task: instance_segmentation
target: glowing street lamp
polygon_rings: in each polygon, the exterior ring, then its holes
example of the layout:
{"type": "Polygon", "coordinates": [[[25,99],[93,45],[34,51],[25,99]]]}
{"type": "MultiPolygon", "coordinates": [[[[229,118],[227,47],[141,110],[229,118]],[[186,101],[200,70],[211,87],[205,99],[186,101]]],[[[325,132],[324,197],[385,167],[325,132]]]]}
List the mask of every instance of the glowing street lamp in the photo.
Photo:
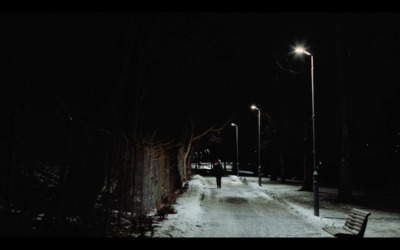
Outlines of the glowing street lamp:
{"type": "Polygon", "coordinates": [[[254,110],[258,110],[258,170],[259,182],[259,186],[261,186],[261,170],[260,153],[260,109],[255,106],[256,105],[251,105],[251,109],[254,110]]]}
{"type": "Polygon", "coordinates": [[[236,158],[238,159],[236,159],[237,175],[239,178],[239,157],[238,142],[238,127],[235,123],[231,123],[231,127],[232,126],[236,127],[236,158]]]}
{"type": "Polygon", "coordinates": [[[301,47],[296,47],[295,49],[295,53],[300,54],[305,54],[311,56],[313,56],[303,48],[301,47]]]}
{"type": "Polygon", "coordinates": [[[312,130],[313,136],[313,170],[314,168],[313,177],[313,182],[314,202],[314,214],[315,216],[319,216],[319,208],[318,179],[317,181],[318,174],[316,166],[316,158],[315,137],[315,118],[314,97],[314,68],[313,55],[301,47],[297,47],[294,51],[298,54],[305,54],[311,57],[311,80],[312,102],[312,126],[313,132],[312,130]]]}

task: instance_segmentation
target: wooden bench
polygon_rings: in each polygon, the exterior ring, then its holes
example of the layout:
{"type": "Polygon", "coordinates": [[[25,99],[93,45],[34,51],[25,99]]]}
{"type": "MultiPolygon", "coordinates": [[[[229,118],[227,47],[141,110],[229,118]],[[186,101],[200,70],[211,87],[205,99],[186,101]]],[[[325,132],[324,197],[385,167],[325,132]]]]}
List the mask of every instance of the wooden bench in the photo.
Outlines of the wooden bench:
{"type": "Polygon", "coordinates": [[[352,209],[345,223],[342,227],[337,227],[333,226],[329,227],[324,227],[323,230],[338,238],[351,238],[349,237],[358,238],[362,238],[364,235],[366,229],[368,218],[368,217],[371,213],[357,209],[353,208],[355,209],[352,209]]]}

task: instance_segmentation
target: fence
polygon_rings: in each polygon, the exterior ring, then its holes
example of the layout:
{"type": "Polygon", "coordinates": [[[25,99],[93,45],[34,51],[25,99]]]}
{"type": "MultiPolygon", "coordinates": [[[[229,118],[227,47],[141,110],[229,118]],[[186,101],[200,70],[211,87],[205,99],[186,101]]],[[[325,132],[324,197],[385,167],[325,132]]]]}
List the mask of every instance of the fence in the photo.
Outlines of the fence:
{"type": "MultiPolygon", "coordinates": [[[[68,108],[74,117],[66,116],[54,105],[36,100],[34,103],[22,102],[10,105],[5,117],[5,124],[0,131],[4,139],[0,143],[0,155],[2,156],[0,169],[1,177],[1,213],[7,220],[0,229],[2,235],[17,236],[23,234],[29,236],[34,235],[27,226],[32,221],[39,222],[36,215],[43,214],[45,219],[52,223],[64,224],[67,219],[76,218],[88,227],[97,226],[108,228],[110,215],[117,211],[120,216],[122,213],[143,214],[169,198],[180,185],[180,178],[175,163],[176,155],[162,147],[154,147],[135,143],[127,137],[123,131],[114,132],[97,128],[80,108],[68,108]],[[14,228],[20,224],[27,228],[16,228],[12,234],[6,228],[12,224],[14,228]],[[23,220],[27,223],[16,223],[23,220]],[[17,214],[11,211],[21,211],[17,214]]],[[[46,234],[57,235],[58,227],[48,228],[46,234]]]]}

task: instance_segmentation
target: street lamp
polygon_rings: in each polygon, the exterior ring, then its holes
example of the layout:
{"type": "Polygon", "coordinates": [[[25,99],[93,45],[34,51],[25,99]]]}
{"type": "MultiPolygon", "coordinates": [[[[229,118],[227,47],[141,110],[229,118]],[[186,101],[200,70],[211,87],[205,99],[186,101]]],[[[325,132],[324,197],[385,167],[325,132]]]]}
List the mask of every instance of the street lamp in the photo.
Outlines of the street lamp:
{"type": "Polygon", "coordinates": [[[296,53],[301,54],[305,54],[311,57],[311,81],[312,103],[312,122],[313,144],[313,170],[314,168],[313,177],[313,181],[314,203],[314,214],[315,216],[319,216],[319,208],[318,179],[317,181],[318,174],[316,166],[316,158],[315,137],[315,119],[314,98],[314,68],[313,55],[301,47],[297,47],[295,50],[296,53]]]}
{"type": "Polygon", "coordinates": [[[237,175],[239,178],[239,156],[238,141],[238,127],[235,123],[231,123],[231,127],[232,126],[236,127],[236,158],[238,159],[236,159],[237,175]]]}
{"type": "Polygon", "coordinates": [[[261,170],[260,153],[260,109],[255,106],[256,105],[251,105],[251,109],[254,110],[258,110],[258,165],[259,163],[258,168],[259,184],[260,187],[261,185],[261,170]]]}
{"type": "Polygon", "coordinates": [[[296,47],[295,49],[295,53],[300,54],[305,54],[311,56],[313,56],[303,48],[301,47],[296,47]]]}

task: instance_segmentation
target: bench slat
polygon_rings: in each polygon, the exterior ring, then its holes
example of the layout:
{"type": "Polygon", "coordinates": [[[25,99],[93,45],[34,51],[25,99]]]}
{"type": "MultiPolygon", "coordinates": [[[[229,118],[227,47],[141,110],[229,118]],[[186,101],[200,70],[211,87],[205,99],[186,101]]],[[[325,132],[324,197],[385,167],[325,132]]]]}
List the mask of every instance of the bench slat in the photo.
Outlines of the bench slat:
{"type": "Polygon", "coordinates": [[[364,222],[365,218],[361,220],[356,218],[348,218],[347,220],[349,223],[357,225],[358,224],[362,224],[364,222]]]}
{"type": "Polygon", "coordinates": [[[361,228],[363,223],[365,220],[359,221],[361,220],[356,220],[348,219],[345,224],[345,225],[352,226],[356,226],[361,228]]]}
{"type": "Polygon", "coordinates": [[[352,213],[363,215],[365,216],[370,215],[370,212],[367,212],[359,209],[353,208],[351,212],[352,213]]]}
{"type": "Polygon", "coordinates": [[[345,226],[342,228],[354,234],[358,234],[361,230],[361,228],[356,229],[354,228],[349,228],[345,226]]]}
{"type": "Polygon", "coordinates": [[[349,218],[350,219],[356,221],[358,221],[362,223],[365,219],[366,216],[359,216],[352,214],[354,215],[350,215],[349,218]]]}
{"type": "Polygon", "coordinates": [[[353,237],[357,236],[358,232],[344,229],[345,228],[337,227],[327,227],[322,229],[329,233],[335,236],[344,235],[355,236],[353,237]]]}
{"type": "Polygon", "coordinates": [[[338,232],[342,232],[340,231],[344,229],[336,227],[335,227],[326,227],[328,228],[324,228],[322,229],[329,233],[333,235],[337,234],[338,232]]]}
{"type": "Polygon", "coordinates": [[[352,226],[350,227],[346,225],[344,225],[343,228],[349,230],[353,230],[358,232],[361,231],[362,227],[352,226]]]}

